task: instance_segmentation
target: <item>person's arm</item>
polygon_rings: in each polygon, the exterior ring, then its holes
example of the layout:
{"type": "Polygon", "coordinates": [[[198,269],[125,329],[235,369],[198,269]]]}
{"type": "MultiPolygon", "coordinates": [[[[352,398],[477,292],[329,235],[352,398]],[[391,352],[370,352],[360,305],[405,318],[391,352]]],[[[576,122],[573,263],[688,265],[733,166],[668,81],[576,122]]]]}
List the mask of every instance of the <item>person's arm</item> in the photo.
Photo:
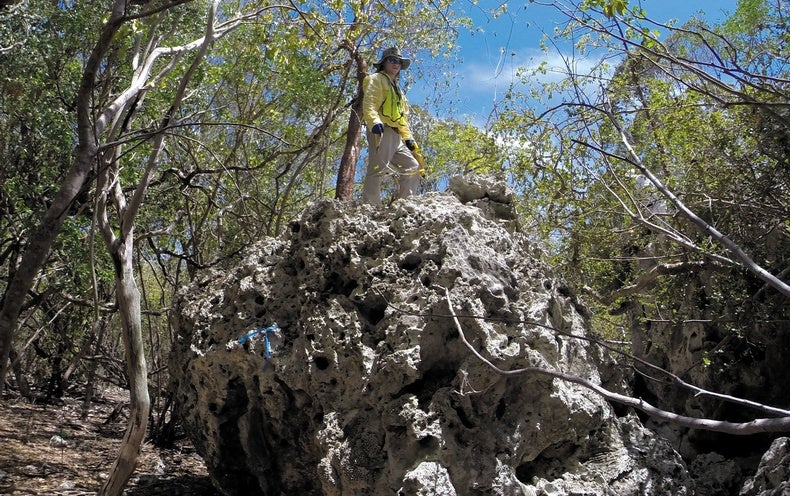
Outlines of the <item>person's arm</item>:
{"type": "Polygon", "coordinates": [[[366,77],[363,83],[363,119],[368,128],[372,129],[375,124],[381,124],[382,121],[379,115],[379,110],[384,101],[385,95],[386,87],[381,84],[381,79],[378,74],[373,74],[366,77]]]}
{"type": "Polygon", "coordinates": [[[399,126],[398,131],[401,137],[404,142],[409,141],[414,141],[413,134],[408,123],[409,112],[409,108],[408,101],[405,94],[403,92],[402,97],[403,113],[405,125],[399,126]]]}

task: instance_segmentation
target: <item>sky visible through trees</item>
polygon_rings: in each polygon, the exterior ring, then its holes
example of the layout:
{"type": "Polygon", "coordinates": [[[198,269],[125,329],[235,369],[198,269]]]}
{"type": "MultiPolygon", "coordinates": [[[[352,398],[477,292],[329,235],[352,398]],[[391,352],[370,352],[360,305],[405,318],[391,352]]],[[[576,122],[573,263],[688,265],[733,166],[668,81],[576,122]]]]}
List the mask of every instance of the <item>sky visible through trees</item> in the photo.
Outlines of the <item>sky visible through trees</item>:
{"type": "MultiPolygon", "coordinates": [[[[491,5],[500,2],[480,2],[475,6],[468,0],[456,1],[457,11],[473,20],[472,28],[459,28],[457,44],[460,60],[454,68],[458,85],[457,94],[447,95],[440,105],[426,104],[427,111],[440,118],[450,117],[464,121],[469,119],[478,126],[484,127],[491,112],[510,84],[516,80],[519,68],[534,66],[548,57],[552,66],[563,72],[560,52],[567,56],[571,55],[572,44],[566,43],[550,48],[548,55],[541,50],[541,38],[567,23],[567,19],[549,2],[509,2],[507,11],[497,16],[490,12],[491,5]]],[[[644,0],[640,3],[649,16],[659,22],[682,24],[694,15],[711,23],[720,23],[737,8],[737,0],[708,0],[698,1],[676,0],[644,0]]],[[[435,94],[431,80],[416,79],[410,89],[410,99],[416,103],[430,102],[435,94]]],[[[409,45],[407,39],[406,48],[421,57],[425,55],[424,47],[409,45]]],[[[434,63],[430,58],[422,58],[416,63],[430,65],[434,63]]],[[[544,78],[556,80],[559,76],[549,73],[544,78]]]]}

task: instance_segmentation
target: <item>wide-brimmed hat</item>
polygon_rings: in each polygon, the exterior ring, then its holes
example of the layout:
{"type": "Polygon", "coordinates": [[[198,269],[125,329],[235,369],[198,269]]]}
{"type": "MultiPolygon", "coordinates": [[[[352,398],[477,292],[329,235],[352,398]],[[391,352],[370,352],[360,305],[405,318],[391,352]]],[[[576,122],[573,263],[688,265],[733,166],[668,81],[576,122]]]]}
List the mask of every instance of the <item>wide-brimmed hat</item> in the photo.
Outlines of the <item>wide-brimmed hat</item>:
{"type": "Polygon", "coordinates": [[[409,66],[411,61],[407,58],[403,57],[397,47],[391,47],[393,48],[388,48],[383,51],[379,60],[374,66],[375,66],[377,70],[382,70],[385,60],[389,57],[395,57],[401,60],[401,70],[406,70],[409,66]]]}

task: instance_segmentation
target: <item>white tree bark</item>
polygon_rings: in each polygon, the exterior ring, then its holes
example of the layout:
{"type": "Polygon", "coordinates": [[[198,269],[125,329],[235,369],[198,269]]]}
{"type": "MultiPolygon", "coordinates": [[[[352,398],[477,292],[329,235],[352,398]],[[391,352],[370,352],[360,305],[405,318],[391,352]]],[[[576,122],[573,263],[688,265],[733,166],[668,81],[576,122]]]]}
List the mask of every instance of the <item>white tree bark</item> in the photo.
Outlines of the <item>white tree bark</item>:
{"type": "Polygon", "coordinates": [[[103,495],[120,495],[129,479],[134,472],[147,429],[147,422],[150,410],[150,399],[148,390],[147,371],[143,340],[140,294],[134,277],[133,262],[133,236],[131,232],[121,243],[118,243],[111,255],[116,267],[116,292],[122,327],[122,333],[125,351],[126,370],[130,393],[130,413],[129,424],[125,433],[118,456],[111,469],[109,477],[103,485],[99,493],[103,495]]]}
{"type": "MultiPolygon", "coordinates": [[[[120,170],[121,144],[105,150],[105,160],[98,181],[97,219],[104,241],[114,263],[117,299],[121,317],[127,375],[130,391],[130,421],[124,436],[118,456],[99,494],[103,496],[120,496],[136,466],[145,437],[150,409],[146,361],[144,351],[140,295],[133,271],[134,251],[134,222],[165,146],[165,131],[184,97],[187,86],[197,67],[201,64],[210,44],[214,39],[214,20],[219,1],[214,0],[208,14],[206,36],[197,42],[185,46],[198,49],[193,62],[182,78],[169,108],[153,138],[152,151],[142,175],[128,203],[121,187],[120,170]],[[108,208],[111,203],[119,219],[118,234],[113,229],[108,208]]],[[[135,80],[145,81],[154,59],[162,52],[155,48],[142,60],[142,64],[135,69],[135,80]]],[[[118,125],[118,117],[133,99],[124,93],[117,101],[117,110],[112,114],[105,114],[100,120],[118,125]],[[116,115],[114,120],[102,120],[107,116],[116,115]]],[[[140,92],[144,86],[141,82],[137,83],[140,92]]]]}

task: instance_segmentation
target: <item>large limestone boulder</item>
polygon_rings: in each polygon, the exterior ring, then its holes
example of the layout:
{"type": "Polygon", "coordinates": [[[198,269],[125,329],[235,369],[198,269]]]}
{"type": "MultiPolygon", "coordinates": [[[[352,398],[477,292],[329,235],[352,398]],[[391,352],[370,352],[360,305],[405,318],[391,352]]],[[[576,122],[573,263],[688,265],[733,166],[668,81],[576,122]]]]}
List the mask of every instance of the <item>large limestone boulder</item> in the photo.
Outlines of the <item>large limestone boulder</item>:
{"type": "Polygon", "coordinates": [[[219,491],[229,495],[486,495],[693,495],[684,463],[668,444],[643,427],[635,415],[617,414],[609,404],[586,389],[538,374],[502,377],[464,346],[451,314],[457,315],[464,334],[473,347],[502,370],[534,366],[574,374],[597,383],[606,383],[618,366],[591,343],[565,335],[590,336],[583,310],[567,289],[534,255],[529,245],[498,212],[508,211],[501,196],[472,194],[465,202],[449,194],[431,194],[378,208],[326,200],[310,206],[281,239],[263,239],[232,269],[210,272],[182,293],[172,320],[178,337],[170,360],[180,414],[219,491]],[[276,323],[281,331],[260,334],[238,344],[251,330],[276,323]],[[489,199],[498,202],[497,208],[480,208],[489,199]]]}

